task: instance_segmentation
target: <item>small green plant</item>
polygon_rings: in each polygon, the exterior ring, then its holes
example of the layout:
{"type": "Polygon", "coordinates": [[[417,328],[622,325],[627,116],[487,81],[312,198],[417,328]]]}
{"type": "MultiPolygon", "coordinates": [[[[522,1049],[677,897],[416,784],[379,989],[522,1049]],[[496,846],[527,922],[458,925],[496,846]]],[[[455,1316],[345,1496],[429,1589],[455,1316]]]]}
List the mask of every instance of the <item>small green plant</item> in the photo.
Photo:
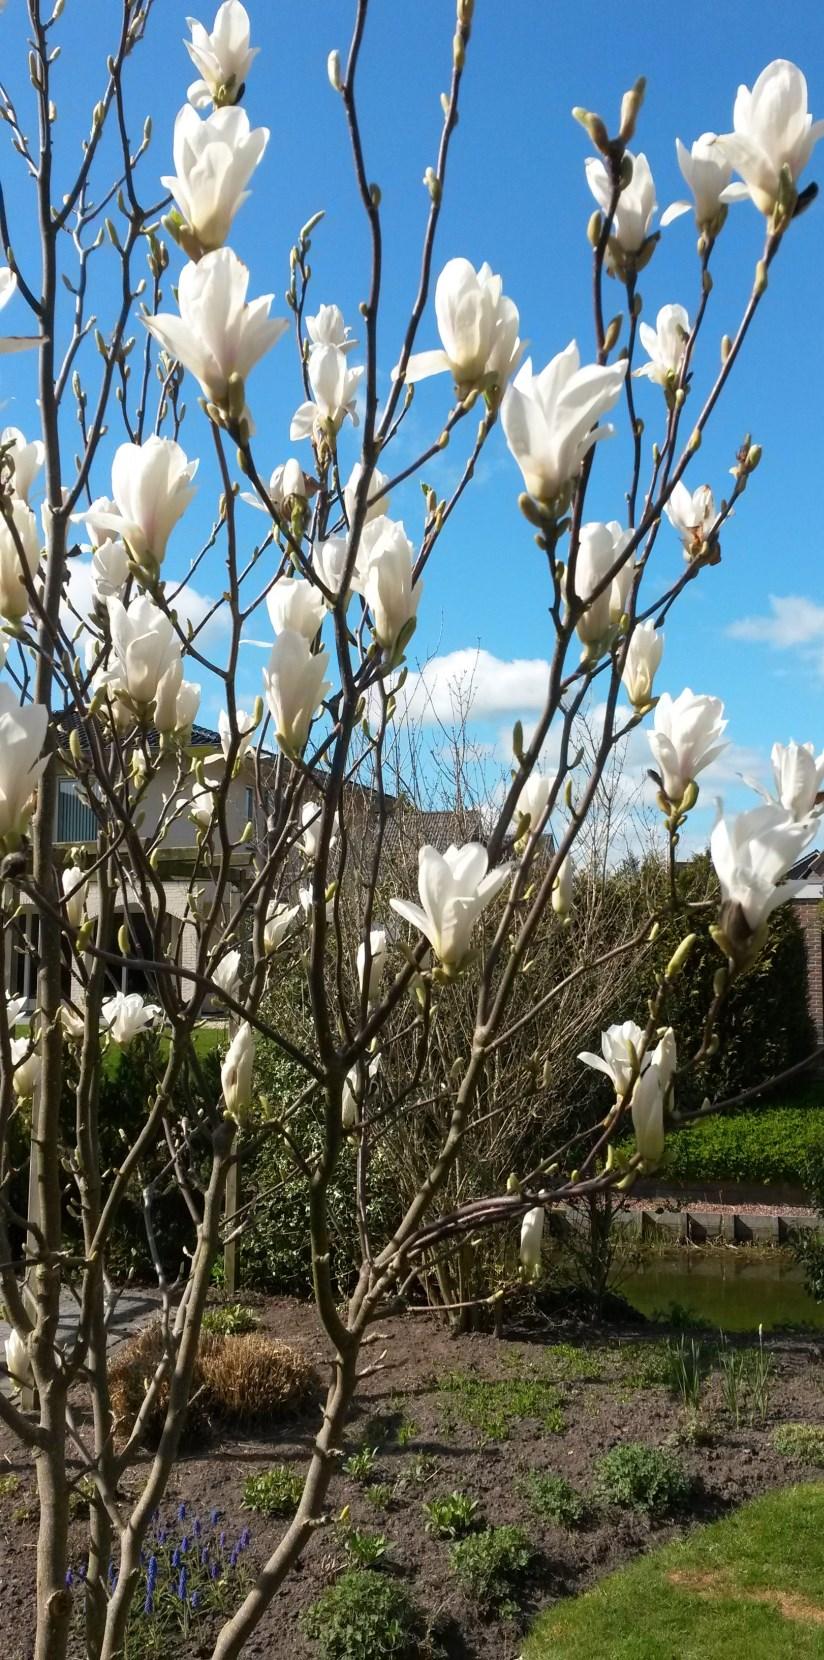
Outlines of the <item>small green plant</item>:
{"type": "Polygon", "coordinates": [[[768,1417],[774,1363],[772,1355],[764,1348],[763,1335],[763,1326],[759,1325],[758,1335],[759,1339],[758,1348],[749,1354],[749,1378],[753,1417],[764,1423],[768,1417]]]}
{"type": "Polygon", "coordinates": [[[581,1527],[586,1515],[586,1503],[574,1487],[562,1477],[546,1472],[532,1471],[522,1483],[522,1491],[531,1509],[537,1516],[569,1531],[581,1527]]]}
{"type": "Polygon", "coordinates": [[[344,1532],[344,1547],[353,1565],[364,1569],[373,1567],[385,1558],[391,1547],[390,1542],[385,1535],[350,1527],[344,1532]]]}
{"type": "Polygon", "coordinates": [[[366,1487],[364,1496],[375,1509],[385,1509],[391,1504],[394,1494],[394,1489],[392,1484],[384,1482],[373,1482],[366,1487]]]}
{"type": "Polygon", "coordinates": [[[202,1324],[202,1331],[225,1336],[234,1336],[258,1330],[259,1321],[253,1309],[243,1304],[228,1304],[207,1309],[203,1315],[202,1324]]]}
{"type": "Polygon", "coordinates": [[[683,1508],[690,1498],[693,1484],[677,1455],[670,1451],[637,1443],[629,1443],[614,1448],[603,1456],[596,1465],[595,1490],[597,1497],[605,1503],[645,1512],[652,1517],[661,1517],[683,1508]]]}
{"type": "Polygon", "coordinates": [[[543,1377],[529,1376],[486,1381],[472,1374],[456,1372],[448,1375],[442,1385],[448,1418],[457,1420],[478,1431],[484,1440],[506,1440],[514,1423],[524,1420],[535,1420],[550,1433],[562,1433],[566,1425],[557,1386],[543,1377]]]}
{"type": "Polygon", "coordinates": [[[410,1418],[404,1417],[398,1425],[395,1432],[395,1439],[399,1447],[407,1447],[417,1434],[418,1428],[417,1424],[410,1418]]]}
{"type": "Polygon", "coordinates": [[[621,1372],[621,1382],[626,1389],[633,1390],[662,1386],[668,1384],[670,1373],[669,1344],[656,1341],[623,1345],[618,1352],[618,1359],[621,1372]]]}
{"type": "Polygon", "coordinates": [[[409,1485],[422,1486],[432,1479],[438,1468],[438,1458],[434,1455],[421,1452],[413,1455],[399,1478],[401,1487],[409,1485]]]}
{"type": "Polygon", "coordinates": [[[13,1472],[0,1477],[0,1498],[10,1497],[14,1495],[18,1492],[20,1484],[19,1477],[13,1472]]]}
{"type": "Polygon", "coordinates": [[[746,1393],[746,1361],[744,1351],[731,1349],[724,1338],[719,1349],[718,1360],[721,1375],[723,1403],[736,1428],[740,1426],[745,1409],[746,1393]]]}
{"type": "Polygon", "coordinates": [[[759,1327],[759,1348],[752,1350],[732,1350],[722,1336],[718,1357],[722,1380],[722,1393],[725,1406],[737,1428],[744,1420],[753,1423],[757,1420],[763,1423],[768,1417],[774,1366],[773,1358],[763,1345],[763,1329],[759,1327]]]}
{"type": "Polygon", "coordinates": [[[267,1515],[278,1516],[293,1515],[298,1508],[304,1485],[303,1476],[286,1466],[280,1465],[248,1478],[244,1484],[243,1495],[244,1507],[267,1515]]]}
{"type": "Polygon", "coordinates": [[[789,1459],[815,1465],[824,1466],[824,1426],[800,1423],[790,1423],[779,1426],[775,1431],[773,1437],[773,1445],[780,1454],[789,1459]]]}
{"type": "Polygon", "coordinates": [[[456,1540],[463,1537],[471,1531],[475,1525],[479,1506],[478,1501],[473,1499],[466,1493],[454,1489],[452,1493],[425,1503],[422,1507],[426,1517],[425,1526],[427,1533],[439,1538],[456,1540]]]}
{"type": "Polygon", "coordinates": [[[565,1342],[547,1346],[544,1352],[546,1359],[552,1370],[565,1379],[576,1379],[584,1381],[597,1381],[603,1374],[603,1353],[596,1350],[583,1349],[571,1343],[565,1342]]]}
{"type": "Polygon", "coordinates": [[[342,1468],[344,1473],[359,1484],[367,1484],[373,1472],[376,1462],[379,1449],[374,1446],[364,1445],[348,1457],[343,1463],[342,1468]]]}
{"type": "Polygon", "coordinates": [[[390,1577],[355,1569],[343,1573],[335,1583],[327,1587],[304,1614],[301,1623],[305,1634],[317,1644],[320,1660],[391,1660],[413,1660],[420,1652],[421,1620],[402,1587],[390,1577]]]}
{"type": "Polygon", "coordinates": [[[530,1568],[534,1554],[529,1538],[522,1528],[510,1525],[488,1528],[452,1544],[450,1559],[452,1570],[466,1595],[485,1611],[508,1617],[518,1612],[514,1594],[530,1568]]]}
{"type": "Polygon", "coordinates": [[[668,1381],[671,1392],[679,1398],[683,1407],[695,1411],[699,1406],[707,1364],[703,1345],[693,1338],[688,1341],[682,1335],[677,1343],[670,1343],[667,1350],[669,1367],[668,1381]]]}

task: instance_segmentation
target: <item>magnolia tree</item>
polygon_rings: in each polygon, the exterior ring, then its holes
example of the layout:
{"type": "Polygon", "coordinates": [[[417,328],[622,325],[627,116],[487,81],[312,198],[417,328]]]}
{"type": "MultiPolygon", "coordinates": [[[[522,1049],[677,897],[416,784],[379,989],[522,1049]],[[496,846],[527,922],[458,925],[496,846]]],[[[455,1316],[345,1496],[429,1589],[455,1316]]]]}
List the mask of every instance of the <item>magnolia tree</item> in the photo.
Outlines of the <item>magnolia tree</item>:
{"type": "MultiPolygon", "coordinates": [[[[690,197],[660,219],[691,211],[698,227],[695,309],[668,303],[646,322],[637,285],[660,241],[651,165],[632,149],[644,82],[625,95],[616,130],[587,110],[574,111],[591,141],[593,339],[565,344],[545,367],[522,359],[519,312],[488,265],[455,258],[437,271],[436,242],[473,23],[473,0],[461,0],[443,48],[445,91],[416,292],[388,388],[379,386],[378,324],[386,278],[381,206],[360,128],[357,85],[369,0],[355,0],[351,46],[327,62],[373,251],[355,337],[336,304],[310,299],[310,220],[291,249],[285,317],[230,243],[270,133],[250,127],[242,97],[257,54],[241,0],[222,3],[212,25],[191,21],[187,50],[199,73],[174,124],[173,172],[152,170],[149,125],[134,137],[128,72],[156,10],[151,0],[123,0],[77,173],[55,192],[61,13],[29,0],[28,84],[0,89],[0,109],[37,218],[41,264],[27,261],[0,192],[4,257],[0,303],[31,314],[27,334],[2,339],[3,352],[37,351],[39,392],[26,429],[1,434],[0,607],[5,668],[0,686],[0,817],[4,985],[13,946],[30,951],[37,989],[29,1001],[0,1000],[0,1274],[12,1332],[0,1418],[34,1459],[39,1490],[36,1657],[65,1656],[74,1618],[81,1618],[89,1657],[121,1655],[146,1533],[177,1459],[212,1264],[235,1220],[224,1221],[225,1184],[239,1154],[267,1135],[280,1137],[307,1187],[316,1307],[329,1342],[330,1382],[297,1513],[213,1649],[220,1660],[240,1653],[319,1522],[348,1411],[378,1335],[423,1266],[494,1228],[520,1229],[523,1276],[539,1272],[545,1211],[555,1203],[629,1185],[660,1161],[682,1071],[710,1055],[727,992],[760,953],[770,912],[794,892],[784,877],[812,837],[824,763],[809,746],[775,746],[776,796],[715,828],[711,843],[723,904],[690,911],[679,894],[676,844],[727,726],[719,698],[667,683],[662,623],[683,592],[719,560],[720,537],[761,456],[748,437],[739,447],[724,500],[700,474],[699,449],[767,291],[769,269],[816,190],[802,179],[818,136],[800,69],[778,60],[736,95],[730,134],[704,134],[677,155],[690,197]],[[406,658],[432,562],[489,443],[512,452],[513,527],[536,532],[535,599],[549,617],[547,697],[529,738],[516,726],[510,783],[488,814],[484,841],[418,850],[418,892],[387,891],[382,879],[391,817],[383,766],[404,717],[406,658]],[[496,1192],[463,1193],[452,1209],[442,1203],[496,1063],[552,1026],[566,973],[525,1008],[514,999],[540,930],[575,930],[574,850],[615,749],[645,725],[670,872],[668,911],[684,918],[683,939],[652,995],[647,1023],[612,1027],[581,1061],[605,1073],[604,1114],[496,1192]],[[160,1288],[163,1355],[133,1428],[113,1421],[107,1381],[107,1332],[117,1297],[106,1262],[126,1192],[164,1161],[193,1216],[186,1276],[170,1286],[155,1242],[154,1181],[145,1181],[145,1225],[160,1288]],[[419,1105],[432,1047],[439,1052],[439,1140],[391,1238],[372,1236],[369,1200],[374,1139],[419,1105]],[[753,210],[763,218],[764,242],[740,322],[707,386],[696,386],[695,343],[711,323],[713,250],[753,210]],[[159,1033],[157,1073],[140,1126],[113,1171],[100,1157],[99,1084],[107,1050],[142,1042],[159,1033]],[[718,949],[718,972],[699,1051],[682,1055],[667,1016],[668,989],[707,926],[718,949]],[[335,1296],[326,1198],[347,1136],[356,1139],[357,1275],[343,1307],[335,1296]],[[205,481],[193,449],[210,465],[217,502],[211,531],[182,582],[163,570],[171,535],[205,481]],[[588,500],[609,415],[628,435],[629,477],[614,520],[594,522],[588,500]],[[464,445],[460,480],[446,497],[426,487],[424,528],[412,539],[391,507],[447,444],[464,445]],[[231,1029],[218,1098],[175,1108],[216,1004],[231,1029]],[[417,381],[441,375],[443,419],[412,463],[392,461],[417,381]],[[295,384],[294,455],[260,454],[252,415],[290,374],[295,384]],[[94,1488],[82,1608],[67,1585],[68,1499],[78,1471],[94,1488]],[[221,652],[186,605],[187,586],[207,556],[223,562],[221,652]],[[255,1046],[262,1033],[300,1072],[296,1101],[261,1101],[255,1090],[255,1046]],[[271,651],[253,709],[237,707],[239,650],[250,629],[271,631],[271,651]],[[67,861],[56,845],[56,802],[67,779],[96,829],[67,861]],[[202,685],[219,686],[224,707],[212,755],[190,741],[202,685]],[[90,298],[101,245],[120,263],[113,315],[97,324],[90,298]],[[184,907],[171,928],[164,855],[188,825],[184,907]],[[470,986],[474,1015],[450,1056],[441,1054],[450,999],[470,986]],[[273,993],[299,976],[312,1019],[298,1030],[273,993]],[[168,1406],[155,1454],[137,1463],[144,1423],[164,1389],[168,1406]],[[322,1116],[321,1152],[302,1143],[295,1107],[310,1098],[322,1116]],[[661,580],[658,542],[676,532],[685,556],[677,581],[661,580]],[[356,942],[343,922],[354,842],[360,855],[356,942]],[[583,777],[573,732],[580,716],[597,720],[597,742],[583,777]],[[121,988],[125,958],[148,976],[155,1002],[121,988]],[[246,827],[232,816],[233,787],[247,779],[256,806],[246,827]],[[29,1209],[11,1202],[26,1138],[29,1209]],[[62,1287],[76,1294],[74,1326],[57,1325],[62,1287]],[[613,1148],[633,1125],[636,1152],[621,1160],[613,1148]],[[81,1240],[64,1234],[68,1206],[80,1212],[81,1240]],[[88,570],[88,605],[69,576],[88,570]]],[[[661,914],[619,949],[641,950],[661,914]]]]}

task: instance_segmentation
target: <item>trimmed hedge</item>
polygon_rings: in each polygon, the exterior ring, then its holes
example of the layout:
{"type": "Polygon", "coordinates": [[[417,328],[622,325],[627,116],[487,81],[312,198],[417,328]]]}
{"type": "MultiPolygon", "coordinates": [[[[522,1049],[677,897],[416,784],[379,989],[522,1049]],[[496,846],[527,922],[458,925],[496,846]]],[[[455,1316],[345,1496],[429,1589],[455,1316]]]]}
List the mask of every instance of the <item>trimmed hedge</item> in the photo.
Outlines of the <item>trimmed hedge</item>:
{"type": "Polygon", "coordinates": [[[824,1166],[824,1091],[817,1092],[816,1104],[757,1109],[716,1117],[710,1116],[701,1123],[672,1132],[667,1138],[665,1162],[661,1174],[668,1179],[696,1182],[733,1181],[760,1183],[785,1182],[812,1186],[815,1173],[824,1166]]]}

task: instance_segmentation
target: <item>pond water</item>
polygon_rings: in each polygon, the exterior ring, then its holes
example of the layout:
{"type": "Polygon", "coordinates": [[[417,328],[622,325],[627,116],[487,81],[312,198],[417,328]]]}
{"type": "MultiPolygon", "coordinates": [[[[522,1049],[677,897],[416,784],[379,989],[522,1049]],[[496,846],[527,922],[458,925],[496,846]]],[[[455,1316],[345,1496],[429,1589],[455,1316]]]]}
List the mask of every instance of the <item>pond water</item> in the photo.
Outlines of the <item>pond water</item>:
{"type": "Polygon", "coordinates": [[[715,1248],[705,1251],[687,1248],[649,1257],[645,1263],[621,1279],[617,1288],[643,1315],[666,1314],[675,1303],[709,1326],[735,1331],[756,1330],[760,1322],[766,1330],[799,1323],[824,1329],[824,1304],[817,1304],[805,1291],[802,1270],[787,1253],[777,1250],[769,1256],[742,1247],[734,1251],[715,1248]]]}

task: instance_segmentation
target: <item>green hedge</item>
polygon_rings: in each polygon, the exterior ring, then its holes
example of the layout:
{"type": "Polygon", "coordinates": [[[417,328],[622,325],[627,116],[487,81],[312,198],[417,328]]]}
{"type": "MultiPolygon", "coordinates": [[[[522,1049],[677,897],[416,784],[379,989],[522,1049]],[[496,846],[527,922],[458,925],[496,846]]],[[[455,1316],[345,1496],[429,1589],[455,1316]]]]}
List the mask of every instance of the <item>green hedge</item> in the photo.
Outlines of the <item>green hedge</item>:
{"type": "MultiPolygon", "coordinates": [[[[732,1181],[798,1183],[812,1187],[814,1173],[824,1167],[824,1103],[784,1107],[764,1108],[706,1119],[702,1123],[670,1133],[667,1138],[667,1150],[662,1175],[669,1179],[696,1182],[732,1181]]],[[[822,1103],[822,1090],[815,1097],[817,1103],[822,1103]]]]}

